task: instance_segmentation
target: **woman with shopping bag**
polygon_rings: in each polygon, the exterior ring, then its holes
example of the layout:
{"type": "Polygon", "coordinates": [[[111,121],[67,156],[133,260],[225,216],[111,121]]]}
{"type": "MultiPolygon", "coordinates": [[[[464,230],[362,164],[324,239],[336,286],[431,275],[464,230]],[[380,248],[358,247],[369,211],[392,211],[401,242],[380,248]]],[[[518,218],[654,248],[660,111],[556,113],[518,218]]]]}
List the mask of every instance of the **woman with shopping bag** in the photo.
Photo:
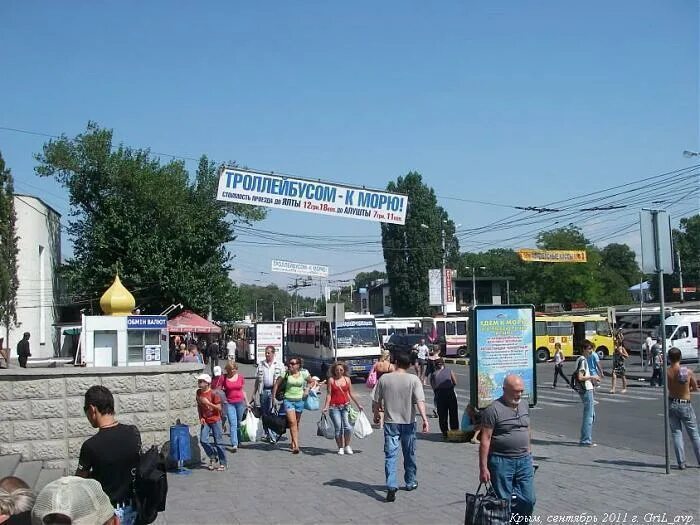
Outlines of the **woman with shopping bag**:
{"type": "Polygon", "coordinates": [[[339,455],[347,454],[352,455],[353,451],[350,445],[353,429],[349,418],[350,404],[351,399],[355,404],[360,412],[363,408],[354,395],[351,382],[347,374],[347,366],[342,362],[335,362],[330,369],[330,377],[327,383],[327,394],[323,410],[324,414],[329,413],[335,429],[335,437],[339,455]]]}
{"type": "Polygon", "coordinates": [[[299,427],[304,407],[304,399],[308,393],[308,388],[315,386],[315,381],[308,371],[302,368],[303,362],[300,357],[291,357],[287,363],[287,372],[282,376],[277,379],[273,387],[272,395],[272,399],[277,399],[279,392],[283,394],[283,402],[291,438],[291,452],[294,454],[300,454],[299,439],[299,427]]]}

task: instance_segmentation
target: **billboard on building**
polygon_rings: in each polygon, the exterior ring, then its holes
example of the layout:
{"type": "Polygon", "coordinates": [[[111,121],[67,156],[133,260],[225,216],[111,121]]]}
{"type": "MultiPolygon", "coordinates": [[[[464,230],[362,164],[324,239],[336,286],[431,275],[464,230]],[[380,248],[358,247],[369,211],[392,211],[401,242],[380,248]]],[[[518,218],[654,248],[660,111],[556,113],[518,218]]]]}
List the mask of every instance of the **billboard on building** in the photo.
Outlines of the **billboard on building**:
{"type": "Polygon", "coordinates": [[[525,262],[567,263],[587,263],[587,255],[585,250],[551,250],[529,249],[519,249],[517,252],[521,260],[525,262]]]}
{"type": "Polygon", "coordinates": [[[442,284],[441,277],[441,269],[428,269],[429,291],[429,306],[441,306],[442,304],[441,288],[442,284]]]}
{"type": "Polygon", "coordinates": [[[265,359],[265,348],[272,345],[276,350],[276,358],[283,362],[283,342],[284,344],[283,331],[284,323],[280,322],[259,322],[255,324],[255,335],[256,363],[265,359]]]}
{"type": "Polygon", "coordinates": [[[403,225],[406,217],[408,199],[406,195],[396,194],[356,187],[255,172],[248,170],[228,168],[222,168],[220,174],[217,199],[222,201],[285,209],[295,211],[403,225]]]}
{"type": "Polygon", "coordinates": [[[329,267],[327,266],[293,262],[281,260],[271,260],[271,271],[275,272],[296,274],[305,276],[324,277],[328,277],[329,273],[329,267]]]}

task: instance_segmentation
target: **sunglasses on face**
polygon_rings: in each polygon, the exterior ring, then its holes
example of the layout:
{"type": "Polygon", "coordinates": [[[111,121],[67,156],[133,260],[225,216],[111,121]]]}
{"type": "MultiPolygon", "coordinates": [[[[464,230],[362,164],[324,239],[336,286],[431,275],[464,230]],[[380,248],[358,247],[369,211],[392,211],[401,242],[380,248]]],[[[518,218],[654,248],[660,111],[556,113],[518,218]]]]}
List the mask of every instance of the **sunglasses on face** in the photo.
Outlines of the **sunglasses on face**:
{"type": "Polygon", "coordinates": [[[300,363],[297,361],[290,361],[290,366],[293,365],[297,365],[300,363]]]}

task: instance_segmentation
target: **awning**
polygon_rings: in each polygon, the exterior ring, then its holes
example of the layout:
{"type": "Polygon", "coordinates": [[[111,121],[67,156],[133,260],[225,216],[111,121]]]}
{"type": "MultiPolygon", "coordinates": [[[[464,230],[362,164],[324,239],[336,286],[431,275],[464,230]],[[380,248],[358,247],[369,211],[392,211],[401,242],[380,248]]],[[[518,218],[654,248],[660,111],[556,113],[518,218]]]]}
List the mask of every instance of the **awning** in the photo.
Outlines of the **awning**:
{"type": "Polygon", "coordinates": [[[174,318],[168,321],[168,330],[172,333],[212,333],[217,334],[221,333],[221,328],[198,315],[188,310],[184,310],[174,318]]]}

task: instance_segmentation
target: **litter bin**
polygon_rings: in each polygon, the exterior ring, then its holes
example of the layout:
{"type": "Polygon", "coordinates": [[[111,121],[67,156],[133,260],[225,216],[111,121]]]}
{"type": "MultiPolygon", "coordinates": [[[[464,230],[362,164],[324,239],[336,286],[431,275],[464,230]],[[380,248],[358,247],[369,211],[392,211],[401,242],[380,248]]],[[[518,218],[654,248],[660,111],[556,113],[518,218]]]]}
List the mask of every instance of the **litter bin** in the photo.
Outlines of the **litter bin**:
{"type": "Polygon", "coordinates": [[[191,461],[191,451],[189,427],[184,424],[177,424],[170,427],[170,444],[169,457],[172,461],[177,462],[177,471],[174,473],[187,474],[190,472],[183,466],[186,461],[191,461]]]}

